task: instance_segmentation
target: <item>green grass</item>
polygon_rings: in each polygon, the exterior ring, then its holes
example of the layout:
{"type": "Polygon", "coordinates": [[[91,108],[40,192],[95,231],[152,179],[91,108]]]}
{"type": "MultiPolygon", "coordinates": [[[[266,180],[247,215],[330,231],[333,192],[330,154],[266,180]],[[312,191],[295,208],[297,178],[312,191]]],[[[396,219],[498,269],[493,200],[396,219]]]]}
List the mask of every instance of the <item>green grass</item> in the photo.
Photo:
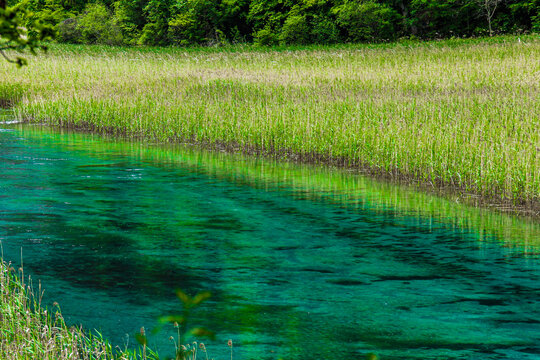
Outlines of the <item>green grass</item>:
{"type": "Polygon", "coordinates": [[[22,269],[16,270],[9,264],[0,259],[0,359],[7,360],[62,360],[66,359],[79,360],[129,360],[144,359],[153,360],[157,359],[157,355],[149,351],[123,350],[115,349],[98,334],[94,335],[85,333],[79,328],[66,326],[58,305],[51,311],[41,306],[40,288],[35,291],[30,284],[26,284],[22,269]]]}
{"type": "Polygon", "coordinates": [[[0,98],[2,103],[13,105],[18,117],[26,121],[84,128],[116,134],[126,134],[161,141],[186,141],[210,144],[226,144],[241,149],[274,152],[308,160],[336,161],[342,164],[367,168],[373,172],[409,178],[436,186],[447,185],[493,198],[531,204],[540,203],[540,41],[538,36],[506,37],[490,39],[454,40],[423,43],[407,42],[395,44],[267,49],[240,46],[221,49],[137,48],[119,48],[53,45],[48,55],[30,59],[30,66],[19,70],[5,63],[0,64],[0,98]]]}
{"type": "Polygon", "coordinates": [[[115,158],[134,157],[140,162],[177,165],[219,180],[268,191],[287,191],[292,188],[297,197],[336,204],[341,208],[365,209],[382,214],[395,210],[411,219],[417,218],[419,223],[428,218],[437,223],[452,227],[454,231],[471,233],[476,241],[481,244],[491,241],[499,241],[500,245],[521,252],[520,256],[535,256],[540,249],[540,222],[533,218],[475,207],[479,197],[471,194],[455,195],[433,191],[419,191],[416,185],[397,185],[392,181],[383,181],[343,169],[339,170],[332,167],[279,161],[268,158],[261,158],[239,154],[229,154],[219,151],[202,151],[191,146],[179,146],[173,145],[153,146],[137,141],[123,141],[107,136],[103,137],[69,130],[63,131],[53,128],[37,126],[22,126],[17,129],[22,137],[49,147],[53,144],[61,150],[84,154],[99,158],[101,154],[106,153],[115,158]]]}
{"type": "MultiPolygon", "coordinates": [[[[68,327],[65,322],[60,311],[60,307],[56,302],[52,310],[42,306],[41,298],[42,292],[41,285],[34,289],[31,278],[25,278],[23,268],[14,269],[11,264],[5,262],[0,256],[0,359],[5,360],[136,360],[160,360],[157,353],[146,347],[146,334],[144,328],[135,336],[143,346],[121,349],[113,346],[97,332],[94,334],[83,331],[80,327],[68,327]]],[[[196,341],[189,343],[182,343],[187,333],[176,326],[178,334],[177,339],[169,338],[175,344],[175,360],[187,360],[208,359],[208,353],[205,345],[196,341]]],[[[187,296],[191,308],[196,307],[209,296],[203,293],[192,298],[187,296]]],[[[207,331],[200,328],[195,328],[193,333],[207,331]]],[[[189,311],[185,310],[183,314],[187,317],[189,311]]],[[[232,344],[230,347],[232,360],[232,344]]]]}

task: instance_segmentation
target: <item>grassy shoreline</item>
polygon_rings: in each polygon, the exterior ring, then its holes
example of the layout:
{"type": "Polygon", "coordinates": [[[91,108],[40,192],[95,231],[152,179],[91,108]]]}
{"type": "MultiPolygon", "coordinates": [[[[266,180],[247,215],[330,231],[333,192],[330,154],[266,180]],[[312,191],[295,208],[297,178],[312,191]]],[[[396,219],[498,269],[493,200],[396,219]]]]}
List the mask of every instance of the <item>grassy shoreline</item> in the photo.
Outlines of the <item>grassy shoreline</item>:
{"type": "Polygon", "coordinates": [[[480,195],[484,204],[502,204],[534,215],[540,208],[540,135],[538,131],[540,107],[540,39],[535,35],[498,37],[494,39],[455,40],[420,43],[299,48],[295,49],[260,50],[238,46],[221,50],[209,49],[73,47],[55,45],[48,55],[33,59],[31,67],[20,70],[2,64],[0,73],[7,81],[0,85],[2,103],[11,104],[20,120],[160,141],[197,143],[208,147],[285,157],[302,161],[328,163],[361,169],[374,175],[412,181],[437,189],[450,188],[460,192],[480,195]]]}
{"type": "Polygon", "coordinates": [[[115,349],[105,340],[98,335],[87,334],[80,328],[67,326],[62,317],[59,306],[56,305],[52,311],[42,306],[40,296],[41,286],[37,293],[32,286],[31,279],[27,279],[29,284],[25,283],[24,273],[21,267],[18,272],[9,264],[0,259],[0,358],[6,360],[29,360],[33,359],[52,360],[74,359],[79,360],[119,360],[156,359],[156,355],[152,353],[145,355],[140,351],[115,349]]]}
{"type": "Polygon", "coordinates": [[[470,196],[470,198],[452,196],[449,192],[441,194],[435,189],[429,187],[420,192],[417,185],[407,183],[396,187],[396,181],[379,179],[359,174],[354,170],[308,164],[301,164],[289,161],[284,162],[270,157],[266,158],[238,153],[232,154],[225,151],[202,151],[198,146],[171,144],[149,144],[133,139],[118,139],[118,137],[83,132],[38,125],[13,125],[23,137],[47,146],[52,142],[63,151],[88,152],[93,154],[96,150],[96,141],[101,152],[105,151],[109,154],[120,157],[131,156],[142,162],[173,164],[194,169],[197,173],[201,172],[220,180],[235,183],[241,179],[241,184],[276,192],[284,186],[290,188],[301,189],[303,196],[316,201],[328,201],[330,194],[336,194],[332,201],[343,207],[350,206],[368,208],[377,212],[393,209],[409,216],[423,218],[432,218],[452,226],[471,229],[478,233],[478,241],[486,241],[482,234],[493,234],[507,247],[521,245],[528,249],[540,247],[540,223],[537,218],[530,219],[522,215],[504,214],[486,209],[478,209],[478,203],[468,204],[468,201],[482,201],[478,197],[470,196]]]}

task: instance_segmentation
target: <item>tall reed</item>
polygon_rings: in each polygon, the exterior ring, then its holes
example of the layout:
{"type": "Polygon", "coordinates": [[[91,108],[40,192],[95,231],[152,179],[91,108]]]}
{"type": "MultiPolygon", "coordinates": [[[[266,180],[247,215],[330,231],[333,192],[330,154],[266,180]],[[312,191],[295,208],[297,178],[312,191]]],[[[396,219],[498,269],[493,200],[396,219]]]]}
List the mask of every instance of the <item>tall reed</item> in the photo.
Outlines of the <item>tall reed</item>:
{"type": "Polygon", "coordinates": [[[33,59],[30,66],[21,70],[0,63],[0,76],[5,80],[0,86],[0,97],[11,103],[20,120],[75,127],[162,141],[182,141],[219,144],[246,151],[265,151],[308,160],[327,161],[366,168],[373,172],[405,177],[436,186],[449,185],[488,197],[539,204],[540,198],[540,136],[539,125],[540,103],[540,40],[534,36],[516,37],[509,36],[492,39],[453,40],[420,44],[409,43],[375,46],[346,46],[267,50],[248,48],[241,46],[223,49],[122,48],[67,46],[53,46],[48,55],[33,59]]]}
{"type": "MultiPolygon", "coordinates": [[[[68,327],[64,321],[58,304],[51,310],[44,308],[41,302],[41,287],[32,290],[32,283],[26,283],[22,267],[17,271],[11,265],[0,259],[0,359],[7,360],[68,360],[131,360],[142,359],[142,354],[136,350],[124,351],[114,348],[98,334],[87,334],[77,327],[68,327]]],[[[156,360],[158,355],[152,353],[146,358],[156,360]]]]}

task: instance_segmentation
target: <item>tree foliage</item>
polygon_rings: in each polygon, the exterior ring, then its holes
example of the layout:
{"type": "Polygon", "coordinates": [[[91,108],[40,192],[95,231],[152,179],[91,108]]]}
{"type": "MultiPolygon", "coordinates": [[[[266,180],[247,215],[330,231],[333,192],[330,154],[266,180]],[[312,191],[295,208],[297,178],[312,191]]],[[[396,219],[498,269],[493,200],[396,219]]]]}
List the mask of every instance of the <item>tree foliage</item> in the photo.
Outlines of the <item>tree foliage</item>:
{"type": "Polygon", "coordinates": [[[54,36],[54,32],[52,27],[46,17],[35,17],[33,12],[28,10],[26,2],[20,2],[13,6],[7,6],[6,1],[0,0],[0,53],[7,61],[15,63],[18,66],[22,66],[27,63],[26,59],[20,56],[12,58],[5,53],[6,50],[15,50],[19,52],[27,50],[34,54],[40,49],[46,51],[46,47],[43,43],[43,41],[51,40],[54,36]]]}
{"type": "Polygon", "coordinates": [[[395,32],[394,25],[398,16],[397,12],[386,5],[370,0],[366,1],[358,0],[346,0],[343,4],[334,8],[338,24],[346,36],[348,41],[357,42],[384,39],[393,39],[395,32]]]}
{"type": "MultiPolygon", "coordinates": [[[[112,44],[181,45],[201,44],[208,45],[242,42],[254,42],[262,45],[352,42],[372,42],[389,41],[404,37],[413,37],[426,39],[482,35],[511,32],[523,32],[540,31],[540,0],[89,0],[14,0],[12,5],[24,4],[33,14],[1,12],[4,19],[11,15],[24,19],[27,28],[46,22],[52,22],[58,32],[57,40],[63,42],[112,44]]],[[[23,41],[17,26],[6,29],[1,25],[2,37],[10,36],[11,41],[23,41]]]]}

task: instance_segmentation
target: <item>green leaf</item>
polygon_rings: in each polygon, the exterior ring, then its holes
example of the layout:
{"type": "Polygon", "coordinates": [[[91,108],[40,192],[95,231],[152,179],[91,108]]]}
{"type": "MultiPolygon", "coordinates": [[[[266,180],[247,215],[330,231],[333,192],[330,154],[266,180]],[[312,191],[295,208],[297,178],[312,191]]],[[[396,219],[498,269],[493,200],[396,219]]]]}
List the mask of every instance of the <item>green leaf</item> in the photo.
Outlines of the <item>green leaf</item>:
{"type": "Polygon", "coordinates": [[[207,291],[205,291],[196,295],[192,300],[192,304],[194,305],[198,305],[206,300],[211,297],[211,293],[207,291]]]}
{"type": "Polygon", "coordinates": [[[191,297],[181,290],[179,289],[178,288],[175,292],[177,297],[181,300],[184,305],[187,306],[191,305],[191,297]]]}
{"type": "Polygon", "coordinates": [[[184,324],[185,322],[185,317],[184,317],[180,315],[169,315],[167,316],[163,316],[158,319],[159,322],[162,323],[173,323],[175,322],[179,324],[184,324]]]}
{"type": "Polygon", "coordinates": [[[193,328],[188,332],[191,334],[198,337],[207,337],[213,340],[214,338],[215,340],[215,333],[205,328],[199,327],[195,328],[193,328]]]}
{"type": "Polygon", "coordinates": [[[136,333],[135,336],[136,339],[141,345],[146,346],[147,344],[147,338],[146,336],[139,333],[136,333]]]}

